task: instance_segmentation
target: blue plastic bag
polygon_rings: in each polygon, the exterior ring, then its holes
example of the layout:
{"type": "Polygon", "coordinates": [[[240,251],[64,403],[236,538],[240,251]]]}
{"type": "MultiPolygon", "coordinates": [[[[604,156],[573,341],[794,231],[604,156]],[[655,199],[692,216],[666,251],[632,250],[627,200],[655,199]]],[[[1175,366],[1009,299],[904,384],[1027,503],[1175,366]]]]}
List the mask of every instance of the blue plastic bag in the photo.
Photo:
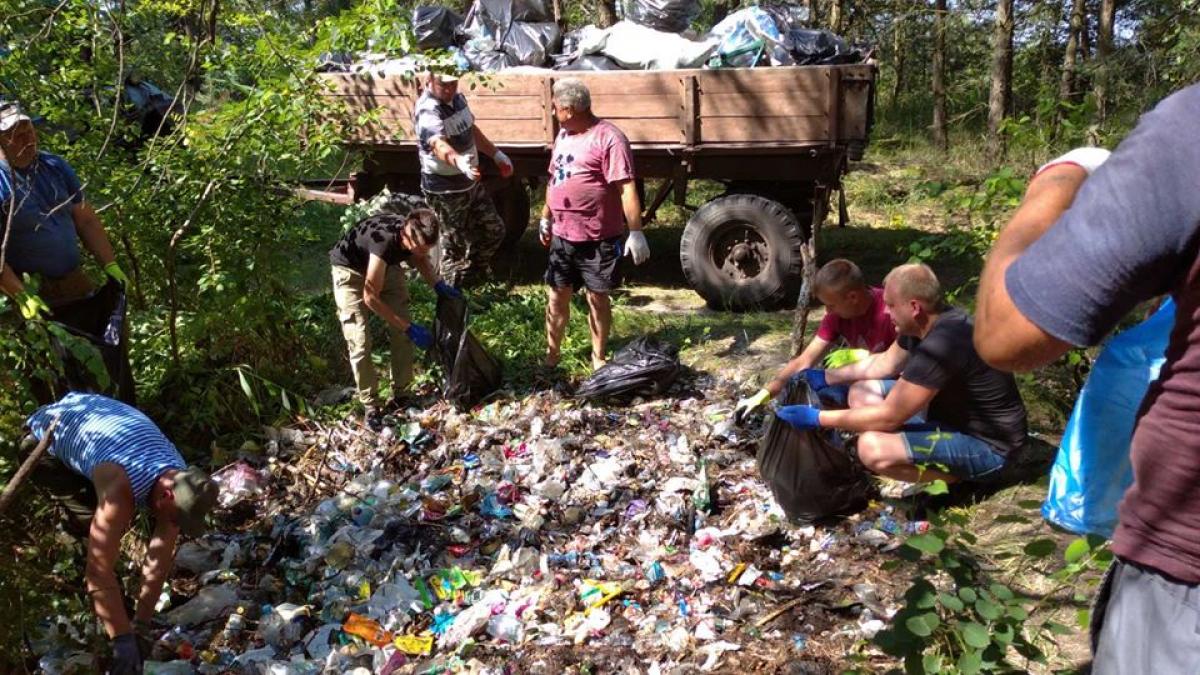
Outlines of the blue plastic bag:
{"type": "Polygon", "coordinates": [[[1042,507],[1043,517],[1051,523],[1078,534],[1093,534],[1111,538],[1118,520],[1117,505],[1134,479],[1130,459],[1130,442],[1138,409],[1151,383],[1156,379],[1165,360],[1165,352],[1175,316],[1175,303],[1169,298],[1150,318],[1112,338],[1103,348],[1076,402],[1051,471],[1048,495],[1042,507]]]}

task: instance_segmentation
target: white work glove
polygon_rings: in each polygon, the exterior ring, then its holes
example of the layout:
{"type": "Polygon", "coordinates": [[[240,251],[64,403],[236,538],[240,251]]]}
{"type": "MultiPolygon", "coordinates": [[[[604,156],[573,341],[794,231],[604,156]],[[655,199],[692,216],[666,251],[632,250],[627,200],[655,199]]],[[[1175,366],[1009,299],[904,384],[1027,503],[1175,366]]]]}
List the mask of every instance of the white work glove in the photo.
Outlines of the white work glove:
{"type": "Polygon", "coordinates": [[[497,149],[492,157],[499,169],[501,176],[507,177],[513,174],[513,165],[509,157],[501,150],[497,149]]]}
{"type": "Polygon", "coordinates": [[[645,262],[650,256],[650,250],[645,236],[641,230],[631,230],[626,241],[626,255],[632,258],[635,265],[639,265],[645,262]]]}
{"type": "Polygon", "coordinates": [[[465,175],[473,180],[477,180],[479,176],[478,168],[474,164],[472,156],[467,153],[457,154],[454,164],[465,175]]]}
{"type": "Polygon", "coordinates": [[[1080,147],[1072,150],[1049,162],[1040,167],[1035,175],[1039,174],[1051,167],[1062,164],[1071,164],[1081,167],[1090,175],[1104,163],[1112,153],[1108,150],[1097,147],[1080,147]]]}
{"type": "Polygon", "coordinates": [[[552,228],[553,222],[551,219],[542,217],[539,222],[539,236],[541,243],[545,246],[550,243],[552,236],[552,228]]]}

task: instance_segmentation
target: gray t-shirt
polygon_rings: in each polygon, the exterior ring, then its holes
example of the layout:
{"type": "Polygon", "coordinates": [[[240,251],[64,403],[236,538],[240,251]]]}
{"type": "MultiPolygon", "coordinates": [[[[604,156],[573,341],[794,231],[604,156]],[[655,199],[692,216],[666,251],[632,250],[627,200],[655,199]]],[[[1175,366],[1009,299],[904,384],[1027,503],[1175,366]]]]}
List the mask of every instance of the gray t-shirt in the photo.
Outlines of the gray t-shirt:
{"type": "Polygon", "coordinates": [[[1145,116],[1105,163],[1083,184],[1071,207],[1043,237],[1028,248],[1006,271],[1006,289],[1021,313],[1055,338],[1078,345],[1096,344],[1139,302],[1169,292],[1178,304],[1164,367],[1143,401],[1130,447],[1135,480],[1119,507],[1120,521],[1114,536],[1115,553],[1188,583],[1200,583],[1200,238],[1200,84],[1173,94],[1145,116]]]}

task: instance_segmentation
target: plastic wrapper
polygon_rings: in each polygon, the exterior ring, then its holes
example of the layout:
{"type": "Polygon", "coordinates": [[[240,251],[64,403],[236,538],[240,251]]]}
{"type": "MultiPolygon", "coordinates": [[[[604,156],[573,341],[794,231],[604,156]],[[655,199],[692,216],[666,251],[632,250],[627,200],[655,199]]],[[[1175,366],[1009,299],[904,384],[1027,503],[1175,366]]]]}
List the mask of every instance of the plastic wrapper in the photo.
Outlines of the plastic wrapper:
{"type": "Polygon", "coordinates": [[[710,31],[709,36],[721,40],[716,53],[720,57],[718,65],[724,67],[749,67],[757,65],[765,54],[772,66],[791,65],[794,61],[788,47],[788,39],[771,14],[757,7],[749,7],[730,14],[710,31]]]}
{"type": "Polygon", "coordinates": [[[218,500],[222,508],[227,508],[244,499],[262,494],[266,480],[262,474],[245,462],[239,461],[222,469],[211,476],[221,489],[218,500]]]}
{"type": "Polygon", "coordinates": [[[1145,321],[1113,337],[1102,349],[1079,396],[1067,425],[1051,472],[1048,494],[1041,513],[1048,521],[1078,534],[1096,534],[1107,538],[1112,536],[1118,518],[1117,505],[1134,479],[1130,458],[1130,443],[1138,411],[1150,384],[1156,379],[1165,360],[1165,353],[1175,316],[1175,303],[1168,299],[1157,312],[1145,321]]]}
{"type": "Polygon", "coordinates": [[[470,408],[498,389],[501,383],[502,371],[499,362],[488,353],[468,329],[469,315],[466,300],[439,296],[434,327],[435,347],[438,359],[445,373],[444,398],[461,408],[470,408]]]}
{"type": "Polygon", "coordinates": [[[634,340],[618,351],[610,362],[600,368],[589,378],[581,384],[575,395],[580,398],[591,399],[628,395],[660,395],[673,383],[680,373],[680,365],[677,348],[649,337],[642,337],[634,340]]]}
{"type": "Polygon", "coordinates": [[[714,37],[701,41],[694,41],[675,34],[662,32],[627,21],[622,21],[607,29],[592,28],[584,31],[580,39],[580,54],[602,54],[609,57],[626,69],[643,70],[663,70],[701,67],[716,50],[718,42],[714,37]]]}
{"type": "Polygon", "coordinates": [[[59,334],[52,335],[52,345],[64,365],[64,377],[60,387],[73,391],[89,391],[113,396],[131,405],[136,405],[132,368],[129,364],[125,328],[127,304],[125,291],[119,282],[110,279],[105,285],[87,297],[55,306],[51,316],[59,334]],[[93,362],[95,352],[86,348],[85,341],[98,350],[102,363],[93,362]],[[98,368],[107,371],[108,385],[104,386],[97,373],[98,368]]]}
{"type": "Polygon", "coordinates": [[[699,0],[625,0],[623,4],[625,18],[630,21],[662,32],[679,33],[685,31],[700,12],[701,7],[699,0]]]}
{"type": "Polygon", "coordinates": [[[428,49],[449,48],[456,43],[457,35],[463,23],[462,17],[446,7],[422,5],[414,8],[412,15],[412,27],[419,48],[428,49]]]}
{"type": "MultiPolygon", "coordinates": [[[[826,518],[853,514],[866,508],[871,491],[871,483],[866,472],[849,454],[835,431],[825,430],[802,431],[769,415],[766,433],[759,447],[757,461],[760,476],[770,487],[777,503],[794,522],[809,523],[826,518]]],[[[779,405],[805,404],[819,406],[819,398],[802,379],[792,379],[778,398],[779,405]]]]}

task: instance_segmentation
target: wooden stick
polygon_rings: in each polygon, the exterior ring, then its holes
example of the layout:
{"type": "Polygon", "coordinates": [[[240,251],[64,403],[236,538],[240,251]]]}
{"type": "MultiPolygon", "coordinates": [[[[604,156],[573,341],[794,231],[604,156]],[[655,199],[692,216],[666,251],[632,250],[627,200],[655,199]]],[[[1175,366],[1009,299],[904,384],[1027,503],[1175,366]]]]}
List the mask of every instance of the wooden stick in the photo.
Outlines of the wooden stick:
{"type": "Polygon", "coordinates": [[[760,628],[769,623],[776,618],[804,601],[805,597],[799,597],[788,602],[756,621],[754,625],[756,628],[760,628]]]}
{"type": "Polygon", "coordinates": [[[4,514],[16,495],[17,489],[32,471],[37,463],[48,448],[52,440],[53,432],[59,421],[56,417],[50,424],[41,440],[19,468],[0,495],[0,517],[4,514]]]}

